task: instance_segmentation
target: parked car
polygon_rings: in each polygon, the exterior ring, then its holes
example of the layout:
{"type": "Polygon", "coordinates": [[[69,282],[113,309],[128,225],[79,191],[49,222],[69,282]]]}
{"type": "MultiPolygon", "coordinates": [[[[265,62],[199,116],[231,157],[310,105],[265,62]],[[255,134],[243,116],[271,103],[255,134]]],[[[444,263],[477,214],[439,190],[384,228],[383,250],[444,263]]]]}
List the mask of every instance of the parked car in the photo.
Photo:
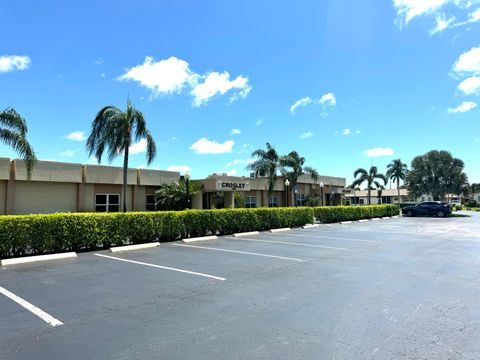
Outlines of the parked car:
{"type": "Polygon", "coordinates": [[[414,205],[407,206],[402,209],[402,214],[409,217],[416,216],[431,216],[444,217],[452,213],[450,206],[447,203],[438,201],[434,201],[430,202],[424,202],[414,205]]]}

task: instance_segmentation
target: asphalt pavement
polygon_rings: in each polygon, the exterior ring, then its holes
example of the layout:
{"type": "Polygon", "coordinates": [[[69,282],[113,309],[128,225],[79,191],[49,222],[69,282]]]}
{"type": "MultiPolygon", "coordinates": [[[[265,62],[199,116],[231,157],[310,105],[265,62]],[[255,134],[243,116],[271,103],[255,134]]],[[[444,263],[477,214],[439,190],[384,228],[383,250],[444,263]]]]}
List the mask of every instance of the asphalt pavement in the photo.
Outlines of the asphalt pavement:
{"type": "Polygon", "coordinates": [[[279,233],[263,233],[242,238],[224,237],[214,240],[184,244],[180,242],[162,243],[158,248],[118,254],[102,251],[79,254],[78,258],[0,267],[0,359],[209,359],[471,359],[480,358],[480,214],[470,212],[471,218],[401,218],[328,225],[279,233]]]}

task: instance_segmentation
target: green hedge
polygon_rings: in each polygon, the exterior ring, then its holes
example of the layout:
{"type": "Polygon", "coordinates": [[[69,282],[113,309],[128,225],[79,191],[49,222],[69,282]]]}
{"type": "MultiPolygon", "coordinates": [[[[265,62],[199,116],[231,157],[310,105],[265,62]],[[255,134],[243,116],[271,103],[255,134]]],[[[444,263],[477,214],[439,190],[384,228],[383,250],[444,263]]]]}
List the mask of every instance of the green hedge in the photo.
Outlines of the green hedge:
{"type": "Polygon", "coordinates": [[[372,205],[368,206],[334,206],[318,207],[314,208],[314,215],[317,220],[323,223],[330,223],[344,221],[351,221],[363,219],[368,219],[380,217],[399,215],[400,210],[398,205],[372,205]]]}
{"type": "Polygon", "coordinates": [[[157,212],[108,213],[69,213],[8,216],[0,216],[0,258],[12,257],[89,249],[134,243],[148,242],[157,240],[163,242],[182,238],[215,234],[223,235],[246,231],[265,230],[273,228],[301,226],[313,222],[313,209],[305,207],[292,208],[227,209],[217,210],[197,210],[157,212]]]}

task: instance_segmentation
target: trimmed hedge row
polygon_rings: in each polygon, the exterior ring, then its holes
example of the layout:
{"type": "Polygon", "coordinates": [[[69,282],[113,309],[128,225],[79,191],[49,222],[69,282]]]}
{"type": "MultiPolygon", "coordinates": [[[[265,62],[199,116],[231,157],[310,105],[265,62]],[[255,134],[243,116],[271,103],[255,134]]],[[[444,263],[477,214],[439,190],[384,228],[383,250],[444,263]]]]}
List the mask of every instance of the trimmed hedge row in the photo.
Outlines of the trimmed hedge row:
{"type": "Polygon", "coordinates": [[[373,218],[399,214],[399,207],[395,205],[374,205],[372,206],[355,206],[276,208],[202,210],[154,212],[109,213],[67,213],[9,216],[0,216],[0,258],[94,249],[98,248],[155,241],[165,242],[183,238],[209,235],[214,234],[225,235],[238,232],[257,231],[286,227],[297,227],[314,222],[314,217],[323,223],[373,218]]]}
{"type": "Polygon", "coordinates": [[[314,215],[317,220],[323,223],[329,223],[345,221],[351,221],[363,219],[368,219],[382,217],[399,215],[400,209],[398,205],[371,205],[367,206],[334,206],[318,207],[314,208],[314,215]]]}
{"type": "Polygon", "coordinates": [[[114,213],[68,213],[8,216],[0,216],[0,258],[13,257],[89,249],[119,245],[140,243],[158,240],[162,242],[183,238],[216,234],[224,235],[239,232],[285,227],[297,227],[313,222],[313,209],[304,207],[294,208],[226,209],[218,210],[189,210],[185,211],[114,213]]]}

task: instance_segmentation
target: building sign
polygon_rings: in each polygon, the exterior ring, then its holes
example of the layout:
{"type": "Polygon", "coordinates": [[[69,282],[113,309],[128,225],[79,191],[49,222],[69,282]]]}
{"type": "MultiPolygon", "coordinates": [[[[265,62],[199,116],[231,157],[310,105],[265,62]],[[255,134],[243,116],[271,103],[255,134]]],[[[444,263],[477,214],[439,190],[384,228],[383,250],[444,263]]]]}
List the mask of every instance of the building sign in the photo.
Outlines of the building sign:
{"type": "Polygon", "coordinates": [[[222,181],[220,180],[216,182],[216,190],[221,191],[250,191],[250,184],[249,182],[239,181],[222,181]]]}

